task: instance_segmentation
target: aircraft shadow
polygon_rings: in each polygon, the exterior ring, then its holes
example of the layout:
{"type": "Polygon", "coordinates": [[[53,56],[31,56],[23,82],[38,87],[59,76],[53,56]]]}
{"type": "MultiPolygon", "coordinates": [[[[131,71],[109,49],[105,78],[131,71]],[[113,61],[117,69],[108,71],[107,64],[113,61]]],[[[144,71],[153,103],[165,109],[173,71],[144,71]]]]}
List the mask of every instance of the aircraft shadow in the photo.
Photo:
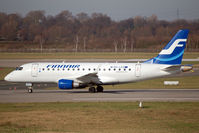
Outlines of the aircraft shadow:
{"type": "Polygon", "coordinates": [[[124,90],[104,90],[104,92],[101,92],[91,93],[87,90],[64,90],[66,91],[62,90],[39,90],[35,89],[33,93],[61,93],[76,94],[89,94],[87,93],[92,94],[118,94],[129,93],[136,92],[134,93],[145,92],[169,92],[182,91],[186,91],[184,90],[162,90],[164,89],[160,90],[162,89],[154,90],[146,90],[148,89],[140,90],[135,90],[131,89],[133,90],[128,89],[124,90]]]}

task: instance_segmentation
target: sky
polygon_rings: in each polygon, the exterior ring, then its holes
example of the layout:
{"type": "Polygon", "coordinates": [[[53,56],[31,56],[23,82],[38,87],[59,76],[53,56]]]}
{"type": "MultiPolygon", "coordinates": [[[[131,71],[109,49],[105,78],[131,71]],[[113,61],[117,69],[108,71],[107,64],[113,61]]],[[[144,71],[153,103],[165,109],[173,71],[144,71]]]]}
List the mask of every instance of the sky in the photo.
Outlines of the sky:
{"type": "Polygon", "coordinates": [[[90,15],[95,12],[97,13],[101,13],[105,14],[109,16],[114,20],[118,21],[130,18],[137,16],[144,16],[148,17],[153,14],[157,15],[159,20],[167,20],[171,21],[178,18],[177,11],[179,9],[179,18],[184,19],[192,20],[199,19],[199,0],[0,0],[0,12],[11,13],[18,13],[24,16],[30,11],[37,10],[44,10],[47,15],[55,15],[59,13],[64,10],[70,11],[74,15],[79,13],[84,12],[90,15]]]}

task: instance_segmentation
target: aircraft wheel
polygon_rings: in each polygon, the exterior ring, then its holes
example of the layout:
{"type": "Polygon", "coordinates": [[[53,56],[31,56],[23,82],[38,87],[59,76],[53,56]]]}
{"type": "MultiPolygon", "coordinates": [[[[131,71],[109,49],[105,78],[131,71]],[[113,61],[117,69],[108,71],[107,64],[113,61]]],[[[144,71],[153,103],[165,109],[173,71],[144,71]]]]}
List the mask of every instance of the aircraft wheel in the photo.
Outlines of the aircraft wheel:
{"type": "Polygon", "coordinates": [[[101,86],[97,86],[96,90],[97,88],[97,92],[103,92],[103,89],[105,89],[101,86]]]}
{"type": "Polygon", "coordinates": [[[95,87],[90,87],[89,90],[90,93],[95,93],[96,91],[95,87]]]}
{"type": "Polygon", "coordinates": [[[32,87],[31,89],[30,87],[28,90],[28,93],[32,93],[33,91],[32,87]]]}

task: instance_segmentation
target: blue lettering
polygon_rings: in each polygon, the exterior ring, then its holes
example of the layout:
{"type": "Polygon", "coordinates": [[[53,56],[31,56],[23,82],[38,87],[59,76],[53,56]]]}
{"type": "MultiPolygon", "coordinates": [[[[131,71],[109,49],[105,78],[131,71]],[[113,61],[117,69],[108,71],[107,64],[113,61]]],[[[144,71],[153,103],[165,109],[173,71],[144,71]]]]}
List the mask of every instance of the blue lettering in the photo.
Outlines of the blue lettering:
{"type": "Polygon", "coordinates": [[[69,65],[71,64],[67,65],[58,65],[52,64],[54,65],[47,65],[46,68],[79,68],[81,66],[79,65],[69,65]]]}
{"type": "Polygon", "coordinates": [[[52,68],[56,68],[58,66],[56,65],[52,65],[51,69],[52,68]]]}
{"type": "Polygon", "coordinates": [[[70,65],[69,68],[73,68],[74,65],[70,65]]]}
{"type": "Polygon", "coordinates": [[[52,65],[47,65],[47,69],[48,68],[52,65]]]}
{"type": "Polygon", "coordinates": [[[110,68],[128,68],[128,66],[110,66],[110,68]]]}
{"type": "Polygon", "coordinates": [[[67,65],[66,68],[69,68],[69,65],[67,65]]]}
{"type": "Polygon", "coordinates": [[[64,66],[62,65],[58,65],[57,68],[62,68],[64,66]]]}
{"type": "Polygon", "coordinates": [[[64,65],[63,69],[64,68],[67,68],[68,66],[69,65],[64,65]]]}

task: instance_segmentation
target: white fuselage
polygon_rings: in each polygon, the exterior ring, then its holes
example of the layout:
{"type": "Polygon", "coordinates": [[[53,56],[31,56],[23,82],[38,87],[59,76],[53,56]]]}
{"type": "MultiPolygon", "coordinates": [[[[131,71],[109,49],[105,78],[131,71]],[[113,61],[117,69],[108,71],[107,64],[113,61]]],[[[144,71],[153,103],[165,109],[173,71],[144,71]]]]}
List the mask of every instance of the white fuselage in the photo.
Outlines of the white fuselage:
{"type": "MultiPolygon", "coordinates": [[[[5,80],[15,82],[38,83],[59,83],[57,82],[61,79],[75,80],[73,81],[78,82],[83,82],[77,78],[84,76],[88,74],[96,74],[97,76],[98,83],[103,85],[110,84],[116,84],[132,82],[154,78],[169,75],[180,71],[181,70],[177,71],[169,72],[163,71],[163,69],[171,65],[152,64],[132,63],[57,63],[59,62],[51,63],[41,63],[37,62],[39,63],[31,63],[25,64],[20,67],[24,68],[21,70],[15,70],[9,74],[5,77],[5,80]]],[[[96,79],[95,78],[91,78],[91,79],[88,78],[83,80],[88,80],[87,83],[91,82],[96,79]]],[[[97,81],[93,81],[93,82],[97,82],[97,81]]]]}

